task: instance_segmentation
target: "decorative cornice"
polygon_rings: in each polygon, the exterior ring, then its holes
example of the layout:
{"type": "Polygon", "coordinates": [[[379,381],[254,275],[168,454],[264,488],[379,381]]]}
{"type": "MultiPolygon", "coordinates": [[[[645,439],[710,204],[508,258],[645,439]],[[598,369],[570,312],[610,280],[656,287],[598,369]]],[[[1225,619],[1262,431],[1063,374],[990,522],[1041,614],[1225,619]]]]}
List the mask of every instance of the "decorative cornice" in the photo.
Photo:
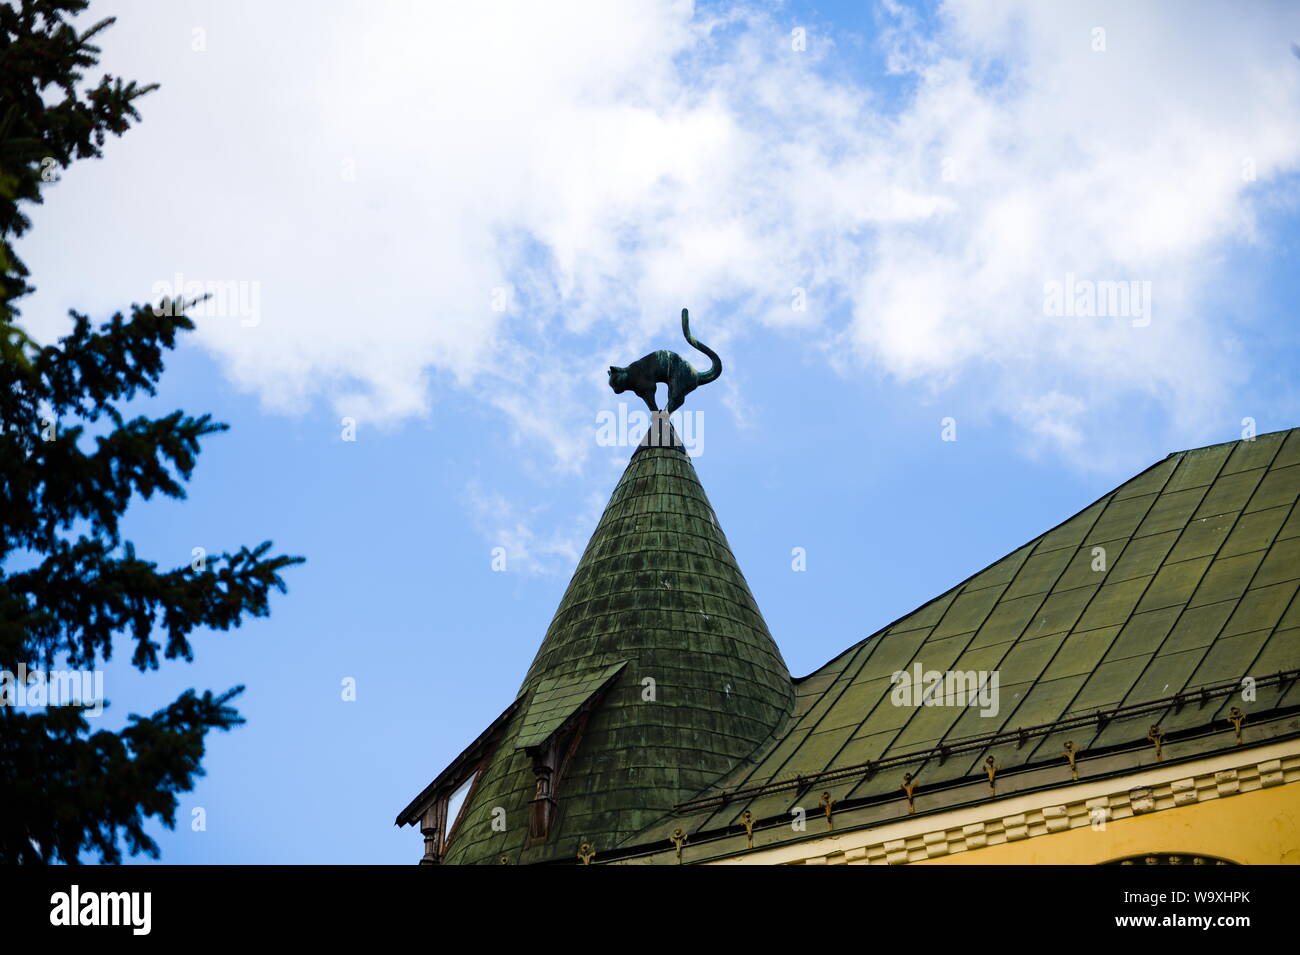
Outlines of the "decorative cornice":
{"type": "MultiPolygon", "coordinates": [[[[674,805],[674,811],[682,815],[717,809],[742,799],[751,800],[777,791],[802,789],[808,786],[821,786],[859,776],[870,776],[886,769],[912,765],[936,758],[942,763],[957,755],[984,751],[996,745],[1013,742],[1021,749],[1027,741],[1074,728],[1096,727],[1165,711],[1172,707],[1177,711],[1192,704],[1200,708],[1213,701],[1241,692],[1242,680],[1233,679],[1195,687],[1171,696],[1131,705],[1096,709],[1062,718],[1048,723],[968,737],[879,759],[817,772],[783,776],[763,784],[720,791],[674,805]]],[[[1260,677],[1254,682],[1257,688],[1275,686],[1286,688],[1300,677],[1300,670],[1287,670],[1260,677]]],[[[1207,716],[1205,726],[1225,729],[1207,716]]],[[[1183,731],[1183,735],[1203,728],[1193,725],[1183,731]]],[[[1278,712],[1277,706],[1261,712],[1278,712]]],[[[1068,759],[1073,770],[1075,759],[1068,759]]],[[[1048,762],[1059,761],[1054,755],[1048,762]]]]}
{"type": "Polygon", "coordinates": [[[1104,825],[1118,820],[1164,811],[1300,781],[1300,738],[1293,737],[1244,750],[1209,755],[1194,761],[1145,767],[1132,773],[994,800],[982,806],[960,806],[928,817],[912,816],[882,826],[833,833],[816,839],[698,860],[705,864],[774,864],[778,865],[905,864],[1075,829],[1104,825]]]}

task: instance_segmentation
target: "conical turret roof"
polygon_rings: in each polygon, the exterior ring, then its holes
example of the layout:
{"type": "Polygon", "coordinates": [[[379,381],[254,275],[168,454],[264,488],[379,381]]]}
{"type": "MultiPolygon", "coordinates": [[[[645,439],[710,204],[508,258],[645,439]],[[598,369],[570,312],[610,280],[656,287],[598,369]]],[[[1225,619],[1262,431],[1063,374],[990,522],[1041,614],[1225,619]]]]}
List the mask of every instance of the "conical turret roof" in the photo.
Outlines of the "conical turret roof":
{"type": "Polygon", "coordinates": [[[782,728],[793,707],[792,679],[733,555],[692,464],[674,433],[662,447],[644,444],[635,451],[590,540],[504,725],[468,798],[443,859],[452,864],[572,860],[583,842],[599,853],[609,851],[737,767],[782,728]],[[528,819],[537,795],[539,754],[549,751],[554,775],[550,820],[545,837],[530,836],[528,819]]]}

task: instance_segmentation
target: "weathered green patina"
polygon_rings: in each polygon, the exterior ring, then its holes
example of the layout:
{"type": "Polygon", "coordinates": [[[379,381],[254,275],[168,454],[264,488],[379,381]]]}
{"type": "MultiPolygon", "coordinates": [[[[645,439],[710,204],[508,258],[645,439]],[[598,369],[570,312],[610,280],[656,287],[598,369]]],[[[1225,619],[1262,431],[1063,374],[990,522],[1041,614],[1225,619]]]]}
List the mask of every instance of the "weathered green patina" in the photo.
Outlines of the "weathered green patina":
{"type": "Polygon", "coordinates": [[[543,745],[570,720],[594,696],[602,692],[619,672],[626,666],[626,662],[618,662],[591,675],[585,673],[567,674],[545,678],[538,684],[529,701],[523,717],[515,747],[527,751],[543,745]]]}
{"type": "Polygon", "coordinates": [[[761,848],[806,837],[788,825],[793,806],[815,813],[820,793],[829,791],[838,812],[884,799],[891,808],[875,817],[884,822],[909,811],[901,785],[905,770],[917,780],[920,809],[944,800],[943,790],[973,779],[983,785],[986,759],[993,757],[1002,794],[1044,766],[1059,786],[1073,782],[1064,744],[1071,743],[1084,779],[1102,754],[1130,750],[1142,762],[1158,761],[1150,730],[1185,755],[1229,750],[1238,745],[1230,710],[1244,706],[1253,733],[1272,719],[1284,734],[1300,701],[1300,529],[1300,428],[1172,454],[1055,528],[853,647],[797,683],[795,719],[754,760],[683,807],[627,842],[644,848],[646,861],[676,863],[669,836],[678,827],[689,833],[698,858],[740,851],[746,844],[743,817],[756,821],[755,844],[761,848]],[[978,706],[895,706],[893,675],[921,665],[927,671],[997,671],[1000,699],[996,714],[985,715],[978,706]],[[963,741],[1001,733],[1001,741],[962,748],[963,741]],[[1245,677],[1259,682],[1246,703],[1238,692],[1245,677]],[[1018,732],[1036,727],[1049,729],[1021,738],[1018,732]]]}
{"type": "Polygon", "coordinates": [[[790,677],[681,443],[671,432],[669,441],[636,449],[588,545],[519,693],[521,704],[499,733],[442,861],[453,864],[573,860],[581,843],[607,853],[670,809],[740,766],[780,730],[792,710],[794,695],[790,677]],[[573,740],[559,740],[557,764],[574,745],[567,767],[552,765],[554,813],[546,838],[529,840],[527,819],[538,790],[538,754],[584,704],[591,710],[573,740]],[[493,809],[504,809],[504,832],[493,828],[493,809]]]}

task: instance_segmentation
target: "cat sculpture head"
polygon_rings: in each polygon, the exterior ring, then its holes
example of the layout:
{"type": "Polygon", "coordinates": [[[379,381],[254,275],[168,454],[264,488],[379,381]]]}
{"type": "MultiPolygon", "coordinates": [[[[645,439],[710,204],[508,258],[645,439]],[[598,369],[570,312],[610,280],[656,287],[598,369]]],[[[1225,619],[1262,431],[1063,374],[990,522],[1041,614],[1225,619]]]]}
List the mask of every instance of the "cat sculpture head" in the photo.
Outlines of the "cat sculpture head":
{"type": "Polygon", "coordinates": [[[610,366],[608,374],[609,376],[609,384],[614,393],[619,394],[623,393],[627,388],[628,371],[626,367],[610,366]]]}

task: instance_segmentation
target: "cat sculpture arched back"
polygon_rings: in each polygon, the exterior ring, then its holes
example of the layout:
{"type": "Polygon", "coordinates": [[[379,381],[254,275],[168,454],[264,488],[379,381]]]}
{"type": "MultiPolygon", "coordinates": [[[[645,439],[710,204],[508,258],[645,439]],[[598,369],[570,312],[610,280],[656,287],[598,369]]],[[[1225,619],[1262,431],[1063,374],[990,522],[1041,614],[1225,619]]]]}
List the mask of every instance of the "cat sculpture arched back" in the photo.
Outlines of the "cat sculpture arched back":
{"type": "Polygon", "coordinates": [[[722,365],[717,354],[694,338],[689,329],[688,309],[682,308],[682,329],[687,342],[712,360],[709,371],[698,372],[683,358],[675,352],[664,350],[655,351],[624,367],[609,366],[609,385],[617,395],[629,390],[642,398],[653,413],[658,411],[655,393],[657,383],[666,383],[668,387],[668,401],[664,412],[671,414],[682,406],[686,396],[700,386],[716,379],[721,375],[722,365]]]}

